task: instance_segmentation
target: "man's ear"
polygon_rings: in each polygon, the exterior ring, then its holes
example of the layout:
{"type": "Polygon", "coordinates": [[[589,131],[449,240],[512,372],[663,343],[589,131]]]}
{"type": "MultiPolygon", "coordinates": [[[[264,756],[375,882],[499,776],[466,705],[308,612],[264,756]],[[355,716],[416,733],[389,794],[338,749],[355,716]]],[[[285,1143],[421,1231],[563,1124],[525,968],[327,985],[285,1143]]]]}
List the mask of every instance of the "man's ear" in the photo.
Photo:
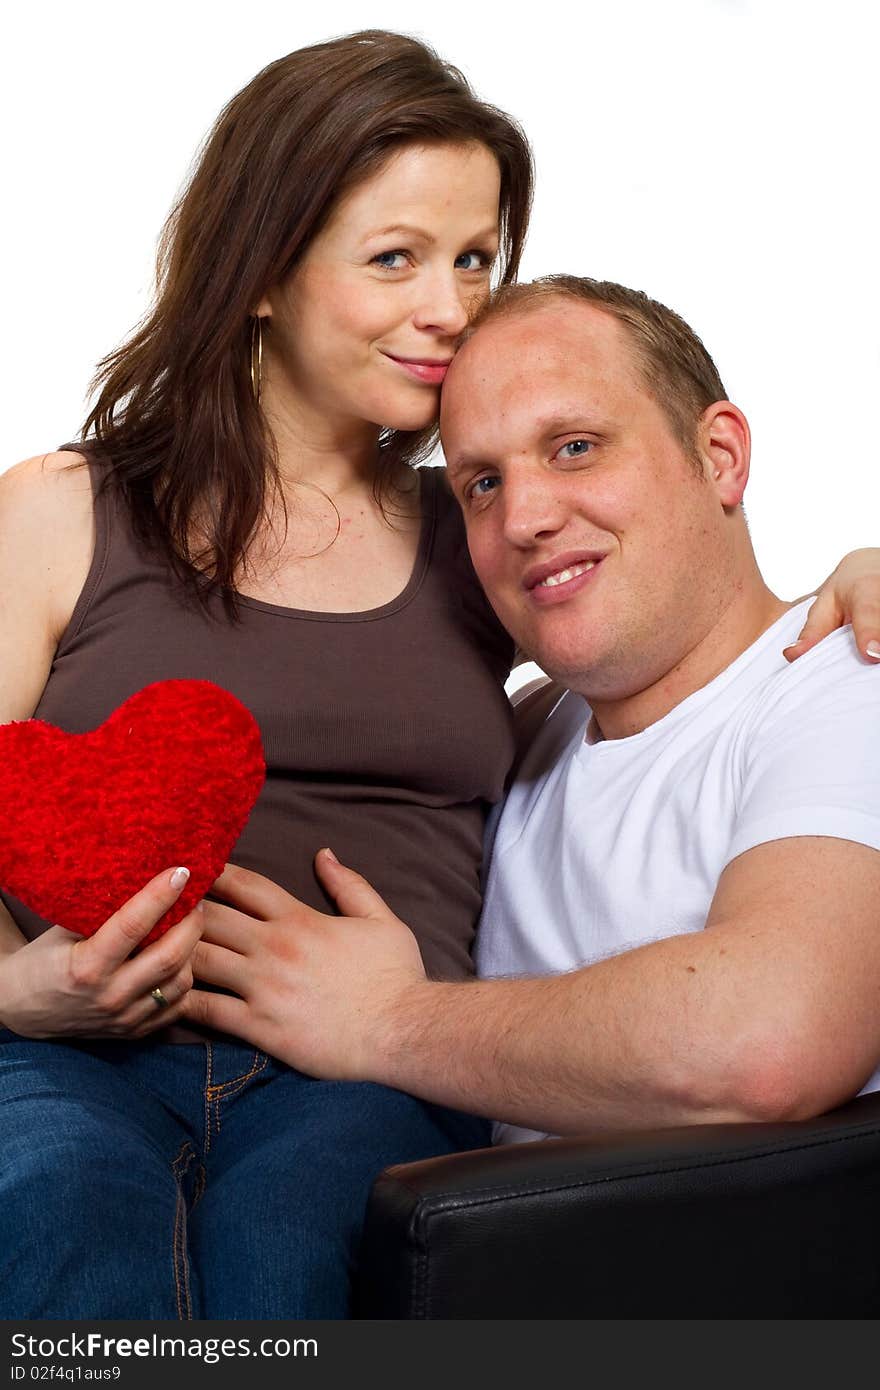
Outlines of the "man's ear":
{"type": "Polygon", "coordinates": [[[722,505],[727,509],[740,505],[748,479],[750,459],[750,432],[747,420],[740,410],[729,401],[717,401],[703,412],[698,425],[697,446],[707,480],[714,486],[722,505]]]}

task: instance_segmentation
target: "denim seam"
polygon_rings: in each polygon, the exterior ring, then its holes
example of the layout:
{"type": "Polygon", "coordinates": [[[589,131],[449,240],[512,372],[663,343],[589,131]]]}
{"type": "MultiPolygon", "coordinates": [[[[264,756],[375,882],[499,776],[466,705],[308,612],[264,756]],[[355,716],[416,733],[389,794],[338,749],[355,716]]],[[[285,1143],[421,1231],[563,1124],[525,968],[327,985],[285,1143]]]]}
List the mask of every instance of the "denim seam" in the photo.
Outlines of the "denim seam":
{"type": "Polygon", "coordinates": [[[232,1098],[241,1092],[250,1080],[264,1070],[268,1064],[269,1056],[258,1050],[254,1052],[249,1070],[237,1077],[215,1085],[212,1081],[213,1071],[213,1045],[208,1042],[207,1047],[205,1089],[205,1155],[210,1151],[212,1138],[219,1135],[221,1127],[221,1101],[232,1098]]]}
{"type": "Polygon", "coordinates": [[[206,1045],[205,1109],[205,1128],[204,1147],[206,1156],[210,1150],[212,1135],[212,1118],[213,1114],[212,1103],[212,1092],[215,1088],[211,1084],[213,1061],[213,1047],[209,1041],[206,1045]]]}
{"type": "Polygon", "coordinates": [[[192,1204],[194,1210],[204,1194],[206,1185],[207,1173],[204,1164],[199,1162],[192,1204]]]}
{"type": "Polygon", "coordinates": [[[208,1086],[206,1092],[206,1102],[210,1101],[214,1108],[214,1117],[215,1133],[220,1134],[222,1122],[220,1112],[220,1101],[229,1101],[244,1090],[250,1080],[264,1070],[268,1064],[268,1057],[265,1052],[254,1052],[249,1071],[235,1077],[230,1081],[222,1081],[215,1086],[208,1086]]]}
{"type": "Polygon", "coordinates": [[[195,1152],[189,1140],[185,1140],[171,1166],[177,1189],[177,1202],[175,1218],[172,1255],[178,1318],[182,1320],[193,1320],[186,1235],[186,1206],[182,1183],[192,1161],[195,1156],[195,1152]]]}
{"type": "Polygon", "coordinates": [[[228,1098],[230,1094],[237,1093],[256,1075],[266,1068],[269,1059],[267,1055],[257,1051],[254,1055],[250,1070],[236,1078],[216,1085],[208,1084],[206,1090],[212,1101],[228,1098]]]}

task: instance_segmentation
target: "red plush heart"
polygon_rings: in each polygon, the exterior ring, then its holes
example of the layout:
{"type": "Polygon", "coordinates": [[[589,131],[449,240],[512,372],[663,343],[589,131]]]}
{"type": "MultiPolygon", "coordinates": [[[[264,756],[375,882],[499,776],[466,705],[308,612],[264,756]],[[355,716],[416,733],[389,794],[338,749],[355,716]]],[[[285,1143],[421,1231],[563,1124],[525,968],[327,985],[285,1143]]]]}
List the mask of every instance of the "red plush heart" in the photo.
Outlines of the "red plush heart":
{"type": "Polygon", "coordinates": [[[221,871],[241,833],[264,782],[265,768],[259,729],[251,713],[234,697],[209,681],[171,680],[151,684],[127,700],[95,731],[72,735],[38,719],[0,726],[0,884],[42,917],[90,936],[125,901],[163,869],[185,864],[191,876],[180,898],[145,938],[152,941],[185,915],[203,897],[221,871]]]}

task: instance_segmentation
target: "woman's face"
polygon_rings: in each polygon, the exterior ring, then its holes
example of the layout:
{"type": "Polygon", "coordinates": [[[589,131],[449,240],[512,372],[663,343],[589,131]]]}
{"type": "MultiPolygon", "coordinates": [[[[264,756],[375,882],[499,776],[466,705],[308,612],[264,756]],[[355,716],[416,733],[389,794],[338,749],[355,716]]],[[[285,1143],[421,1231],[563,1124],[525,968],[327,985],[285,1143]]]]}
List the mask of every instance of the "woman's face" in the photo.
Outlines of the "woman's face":
{"type": "Polygon", "coordinates": [[[472,143],[403,147],[375,174],[345,195],[291,277],[267,296],[257,311],[272,318],[264,352],[264,379],[279,406],[285,400],[295,411],[318,412],[325,424],[346,426],[358,423],[415,431],[432,423],[438,415],[441,383],[471,309],[488,296],[491,266],[498,250],[500,173],[496,159],[484,145],[472,143]]]}

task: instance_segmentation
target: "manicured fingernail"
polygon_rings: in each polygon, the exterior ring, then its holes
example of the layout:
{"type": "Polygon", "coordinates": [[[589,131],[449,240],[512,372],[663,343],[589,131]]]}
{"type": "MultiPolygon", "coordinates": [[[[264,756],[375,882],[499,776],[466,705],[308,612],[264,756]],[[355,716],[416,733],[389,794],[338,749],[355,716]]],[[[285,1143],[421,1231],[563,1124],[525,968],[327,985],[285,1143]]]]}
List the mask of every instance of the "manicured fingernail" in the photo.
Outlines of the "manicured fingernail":
{"type": "Polygon", "coordinates": [[[321,852],[332,862],[338,865],[339,861],[333,852],[329,847],[325,847],[321,852]]]}
{"type": "Polygon", "coordinates": [[[873,640],[866,645],[866,655],[875,660],[880,660],[880,642],[873,640]]]}
{"type": "Polygon", "coordinates": [[[175,890],[181,890],[187,882],[190,876],[190,871],[185,867],[177,867],[172,873],[170,877],[170,885],[175,890]]]}

